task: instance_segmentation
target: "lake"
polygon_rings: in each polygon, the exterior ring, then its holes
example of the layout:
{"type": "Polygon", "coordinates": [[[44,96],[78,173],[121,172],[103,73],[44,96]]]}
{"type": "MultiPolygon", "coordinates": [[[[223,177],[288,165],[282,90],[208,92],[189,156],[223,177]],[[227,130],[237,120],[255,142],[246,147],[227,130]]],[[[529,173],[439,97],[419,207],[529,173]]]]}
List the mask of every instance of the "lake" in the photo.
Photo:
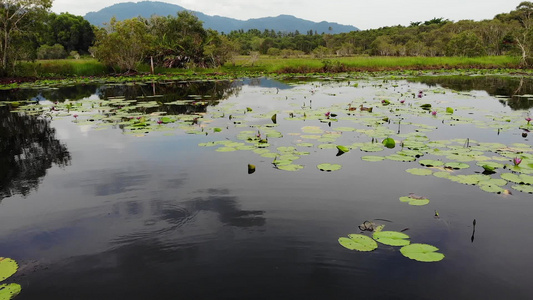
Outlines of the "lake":
{"type": "Polygon", "coordinates": [[[533,292],[530,274],[533,224],[527,221],[533,211],[533,149],[528,118],[532,116],[533,82],[530,78],[489,76],[431,76],[415,78],[294,78],[288,81],[263,78],[228,80],[138,82],[119,83],[95,82],[79,85],[42,86],[0,92],[0,169],[0,255],[17,261],[19,271],[1,283],[19,284],[22,292],[13,299],[484,299],[528,299],[533,292]],[[400,247],[378,242],[372,251],[347,250],[338,240],[351,234],[374,237],[371,229],[407,233],[409,243],[433,245],[445,258],[427,263],[404,256],[400,247]]]}

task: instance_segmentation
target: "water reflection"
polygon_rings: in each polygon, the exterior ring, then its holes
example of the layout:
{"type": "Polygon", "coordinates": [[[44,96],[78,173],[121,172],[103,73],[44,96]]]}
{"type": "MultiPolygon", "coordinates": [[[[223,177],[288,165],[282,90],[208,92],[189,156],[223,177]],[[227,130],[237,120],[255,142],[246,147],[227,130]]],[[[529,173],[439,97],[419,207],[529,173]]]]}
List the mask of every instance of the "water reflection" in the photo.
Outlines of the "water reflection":
{"type": "Polygon", "coordinates": [[[440,85],[440,86],[458,91],[467,92],[474,90],[483,90],[492,96],[503,96],[509,99],[501,99],[500,102],[503,106],[508,106],[513,110],[526,110],[533,107],[533,101],[530,101],[528,97],[519,97],[522,95],[533,95],[533,79],[529,78],[482,76],[477,77],[467,76],[437,76],[433,77],[422,77],[409,80],[426,84],[430,87],[440,85]]]}
{"type": "Polygon", "coordinates": [[[49,120],[45,118],[25,115],[11,112],[8,107],[0,107],[0,200],[15,194],[28,195],[32,189],[36,189],[41,180],[46,174],[46,170],[52,167],[54,164],[60,167],[64,167],[70,163],[71,159],[70,154],[65,145],[55,138],[55,129],[51,127],[49,120]]]}

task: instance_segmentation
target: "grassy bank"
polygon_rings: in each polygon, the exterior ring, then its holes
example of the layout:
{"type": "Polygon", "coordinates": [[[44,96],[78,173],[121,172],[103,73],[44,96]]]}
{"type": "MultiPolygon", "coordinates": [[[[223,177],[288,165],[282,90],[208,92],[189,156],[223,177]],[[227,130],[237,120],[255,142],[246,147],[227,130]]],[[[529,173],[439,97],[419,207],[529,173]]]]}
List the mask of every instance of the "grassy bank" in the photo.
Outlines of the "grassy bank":
{"type": "Polygon", "coordinates": [[[477,68],[481,69],[488,68],[517,68],[519,64],[519,57],[501,56],[469,57],[362,57],[364,56],[352,57],[314,58],[309,57],[301,58],[276,58],[264,56],[254,61],[249,57],[243,56],[236,59],[234,67],[232,64],[226,64],[225,68],[230,70],[239,68],[270,73],[294,73],[327,72],[362,71],[377,71],[407,69],[413,70],[424,69],[477,68]]]}
{"type": "MultiPolygon", "coordinates": [[[[166,74],[198,74],[219,73],[238,76],[243,74],[266,73],[307,73],[365,71],[410,70],[455,69],[469,69],[518,68],[520,58],[507,56],[467,57],[343,57],[321,58],[304,57],[298,58],[283,58],[264,56],[253,58],[246,56],[239,56],[233,62],[227,63],[222,67],[214,69],[188,69],[190,70],[157,68],[155,73],[166,74]]],[[[16,77],[22,77],[48,78],[55,77],[88,76],[104,76],[111,72],[95,59],[87,58],[78,60],[71,59],[55,60],[43,60],[32,62],[20,62],[16,68],[16,77]]],[[[139,65],[138,72],[149,72],[149,65],[139,65]]]]}

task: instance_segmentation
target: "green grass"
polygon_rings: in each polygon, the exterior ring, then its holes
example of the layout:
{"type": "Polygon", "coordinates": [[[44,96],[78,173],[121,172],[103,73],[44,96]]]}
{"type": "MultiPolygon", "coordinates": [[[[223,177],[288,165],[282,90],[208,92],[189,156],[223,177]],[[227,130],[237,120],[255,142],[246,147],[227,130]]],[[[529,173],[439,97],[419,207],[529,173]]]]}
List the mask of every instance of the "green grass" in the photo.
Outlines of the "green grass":
{"type": "Polygon", "coordinates": [[[17,65],[15,69],[15,75],[23,77],[54,77],[77,76],[105,76],[108,72],[106,67],[95,59],[90,58],[78,59],[80,60],[72,59],[44,60],[38,60],[34,62],[22,62],[17,65]]]}
{"type": "Polygon", "coordinates": [[[465,57],[369,57],[365,56],[349,57],[315,58],[308,57],[298,58],[287,58],[287,59],[264,56],[262,56],[252,64],[250,57],[243,56],[237,58],[234,67],[231,63],[224,66],[229,70],[242,68],[271,73],[301,72],[342,71],[377,71],[401,69],[424,69],[447,68],[516,68],[519,64],[519,58],[507,56],[465,57]]]}
{"type": "MultiPolygon", "coordinates": [[[[465,57],[370,57],[366,56],[346,57],[314,58],[310,57],[292,58],[285,58],[262,56],[254,60],[247,56],[239,56],[232,62],[226,63],[223,67],[212,69],[176,69],[156,68],[156,74],[174,74],[188,76],[206,74],[218,74],[242,76],[265,73],[306,73],[366,71],[417,70],[450,69],[482,69],[505,68],[518,68],[520,58],[507,56],[465,57]]],[[[92,58],[85,58],[77,60],[73,59],[51,60],[40,60],[33,62],[22,62],[17,65],[15,76],[44,78],[82,76],[104,76],[112,73],[104,65],[92,58]]],[[[149,65],[140,64],[138,70],[142,73],[149,73],[149,65]]]]}

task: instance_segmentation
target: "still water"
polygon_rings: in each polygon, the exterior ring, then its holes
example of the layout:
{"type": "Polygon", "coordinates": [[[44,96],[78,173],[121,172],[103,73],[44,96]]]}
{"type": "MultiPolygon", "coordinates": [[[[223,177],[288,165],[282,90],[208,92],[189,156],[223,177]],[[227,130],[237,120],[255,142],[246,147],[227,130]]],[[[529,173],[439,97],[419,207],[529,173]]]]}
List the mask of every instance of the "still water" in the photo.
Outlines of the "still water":
{"type": "MultiPolygon", "coordinates": [[[[424,168],[416,161],[362,161],[364,155],[393,155],[410,133],[424,135],[423,142],[449,140],[460,149],[465,144],[500,143],[515,149],[533,145],[520,127],[531,114],[533,81],[517,78],[445,78],[433,77],[414,80],[337,80],[281,82],[265,78],[228,81],[138,83],[126,85],[95,84],[2,92],[2,100],[22,103],[0,106],[0,256],[14,258],[21,268],[3,283],[20,283],[22,290],[14,299],[428,299],[528,299],[533,292],[531,266],[533,195],[512,188],[512,182],[503,187],[512,194],[485,192],[478,187],[431,176],[415,176],[404,171],[410,168],[424,168]],[[438,247],[446,257],[440,262],[424,263],[405,258],[397,247],[382,245],[372,252],[351,251],[339,245],[338,238],[362,231],[357,227],[366,220],[385,225],[385,230],[404,231],[413,243],[425,243],[438,247]],[[236,138],[242,130],[269,137],[265,148],[275,153],[279,147],[295,147],[301,154],[295,162],[304,168],[294,172],[278,169],[271,158],[246,149],[224,153],[198,144],[223,141],[247,142],[236,138]],[[383,140],[382,133],[364,131],[380,127],[397,142],[396,148],[369,153],[356,147],[337,157],[337,150],[319,147],[324,144],[347,145],[383,140]],[[429,205],[412,206],[397,200],[412,193],[430,198],[429,205]],[[331,172],[320,171],[316,166],[322,163],[342,164],[342,169],[331,172]],[[436,116],[414,110],[424,103],[432,103],[436,116]],[[453,107],[455,119],[445,114],[444,108],[453,107]],[[374,108],[372,114],[360,110],[360,105],[374,108]],[[326,112],[335,113],[335,120],[324,119],[326,112]],[[256,172],[249,174],[247,164],[256,165],[256,172]],[[16,113],[27,104],[35,109],[16,113]],[[172,117],[172,122],[162,122],[162,115],[172,117]],[[147,120],[148,126],[129,126],[147,120]],[[393,103],[383,107],[383,98],[393,103]],[[335,135],[330,141],[321,134],[335,135]],[[270,119],[276,113],[276,125],[270,119]],[[315,134],[304,131],[310,127],[315,134]]],[[[473,161],[467,171],[452,171],[456,174],[478,174],[484,170],[473,161]]],[[[422,158],[447,159],[426,153],[422,158]]],[[[499,156],[486,150],[485,156],[499,156]]]]}

